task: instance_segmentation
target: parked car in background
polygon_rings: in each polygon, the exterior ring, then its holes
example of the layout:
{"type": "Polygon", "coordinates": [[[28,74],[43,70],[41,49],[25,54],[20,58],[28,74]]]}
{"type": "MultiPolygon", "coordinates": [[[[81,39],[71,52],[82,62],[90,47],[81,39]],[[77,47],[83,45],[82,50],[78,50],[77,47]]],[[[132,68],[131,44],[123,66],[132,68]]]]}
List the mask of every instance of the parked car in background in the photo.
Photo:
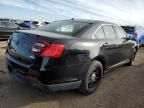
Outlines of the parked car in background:
{"type": "Polygon", "coordinates": [[[7,68],[11,77],[16,80],[29,85],[36,87],[47,89],[51,91],[77,89],[85,94],[90,94],[94,92],[100,83],[101,80],[104,73],[111,69],[125,64],[128,65],[132,65],[134,59],[136,54],[137,50],[136,42],[128,39],[127,35],[123,29],[119,26],[115,24],[110,23],[101,21],[89,20],[79,20],[74,19],[70,20],[66,20],[53,22],[47,25],[35,30],[22,30],[14,32],[9,41],[8,46],[6,52],[6,60],[7,68]]]}
{"type": "Polygon", "coordinates": [[[25,21],[19,24],[18,25],[23,28],[26,29],[31,29],[32,27],[32,21],[25,21]]]}
{"type": "Polygon", "coordinates": [[[128,33],[131,39],[136,41],[140,46],[143,45],[144,45],[144,28],[140,26],[120,26],[126,31],[127,35],[128,33]]]}
{"type": "Polygon", "coordinates": [[[41,22],[37,21],[33,21],[32,24],[34,29],[39,27],[43,26],[41,22]]]}
{"type": "Polygon", "coordinates": [[[42,26],[49,24],[51,22],[49,22],[45,21],[47,22],[42,22],[42,26]]]}
{"type": "Polygon", "coordinates": [[[18,25],[25,29],[35,29],[44,25],[40,22],[38,21],[25,21],[19,24],[18,25]]]}
{"type": "Polygon", "coordinates": [[[4,40],[9,38],[10,35],[16,30],[18,30],[23,29],[21,27],[16,24],[12,22],[6,21],[0,21],[0,40],[4,40]]]}
{"type": "Polygon", "coordinates": [[[33,21],[32,24],[34,29],[35,29],[42,26],[49,24],[49,22],[45,22],[33,21]]]}

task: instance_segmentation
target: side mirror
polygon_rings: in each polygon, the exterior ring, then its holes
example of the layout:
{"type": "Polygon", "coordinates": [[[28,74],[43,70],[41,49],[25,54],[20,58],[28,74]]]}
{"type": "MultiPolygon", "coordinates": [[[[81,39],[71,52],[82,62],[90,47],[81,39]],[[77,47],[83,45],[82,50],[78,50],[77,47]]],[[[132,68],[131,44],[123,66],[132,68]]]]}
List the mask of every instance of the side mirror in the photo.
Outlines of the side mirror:
{"type": "Polygon", "coordinates": [[[128,34],[127,35],[127,39],[130,40],[128,39],[133,39],[134,37],[134,35],[128,34]]]}

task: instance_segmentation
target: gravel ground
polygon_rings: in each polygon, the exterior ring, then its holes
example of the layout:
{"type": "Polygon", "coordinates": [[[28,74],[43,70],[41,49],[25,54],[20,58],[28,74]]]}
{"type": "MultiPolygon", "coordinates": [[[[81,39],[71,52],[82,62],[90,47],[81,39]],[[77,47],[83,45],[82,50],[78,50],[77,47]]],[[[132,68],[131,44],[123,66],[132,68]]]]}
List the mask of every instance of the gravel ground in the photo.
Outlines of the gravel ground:
{"type": "Polygon", "coordinates": [[[5,53],[5,49],[7,44],[7,41],[0,41],[0,60],[3,59],[4,53],[5,53]]]}
{"type": "MultiPolygon", "coordinates": [[[[76,91],[68,91],[58,92],[48,93],[40,91],[36,89],[29,88],[16,82],[9,78],[8,74],[0,72],[0,108],[144,108],[144,52],[143,48],[141,48],[138,53],[136,57],[136,60],[134,66],[128,67],[127,66],[121,67],[115,70],[104,75],[104,77],[101,84],[95,93],[91,95],[87,96],[85,96],[81,94],[76,91]]],[[[5,70],[5,62],[3,58],[1,61],[0,59],[0,70],[5,70]]]]}

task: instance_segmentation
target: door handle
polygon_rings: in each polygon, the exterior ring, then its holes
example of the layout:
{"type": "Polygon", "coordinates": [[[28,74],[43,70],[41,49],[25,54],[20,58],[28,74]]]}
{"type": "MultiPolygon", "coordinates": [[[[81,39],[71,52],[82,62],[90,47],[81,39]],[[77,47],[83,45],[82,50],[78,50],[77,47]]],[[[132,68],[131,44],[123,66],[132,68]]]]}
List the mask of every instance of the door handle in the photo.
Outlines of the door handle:
{"type": "Polygon", "coordinates": [[[122,42],[122,45],[127,44],[124,42],[122,42]]]}
{"type": "Polygon", "coordinates": [[[103,44],[103,46],[107,46],[109,44],[107,42],[103,44]]]}
{"type": "Polygon", "coordinates": [[[106,41],[105,45],[109,44],[107,43],[106,41]]]}

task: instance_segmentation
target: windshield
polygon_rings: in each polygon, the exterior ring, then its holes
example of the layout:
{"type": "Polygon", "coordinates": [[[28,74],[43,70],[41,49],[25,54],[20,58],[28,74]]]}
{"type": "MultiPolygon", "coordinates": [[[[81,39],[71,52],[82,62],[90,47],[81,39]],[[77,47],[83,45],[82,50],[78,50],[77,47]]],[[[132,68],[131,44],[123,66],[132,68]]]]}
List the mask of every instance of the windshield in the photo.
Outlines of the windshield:
{"type": "Polygon", "coordinates": [[[69,21],[59,21],[57,22],[53,22],[47,25],[40,28],[37,28],[40,30],[50,32],[62,34],[67,35],[75,36],[79,33],[81,32],[91,24],[83,22],[69,21]]]}
{"type": "Polygon", "coordinates": [[[134,32],[134,27],[130,27],[122,26],[122,27],[125,31],[125,32],[129,33],[127,32],[134,32]]]}

